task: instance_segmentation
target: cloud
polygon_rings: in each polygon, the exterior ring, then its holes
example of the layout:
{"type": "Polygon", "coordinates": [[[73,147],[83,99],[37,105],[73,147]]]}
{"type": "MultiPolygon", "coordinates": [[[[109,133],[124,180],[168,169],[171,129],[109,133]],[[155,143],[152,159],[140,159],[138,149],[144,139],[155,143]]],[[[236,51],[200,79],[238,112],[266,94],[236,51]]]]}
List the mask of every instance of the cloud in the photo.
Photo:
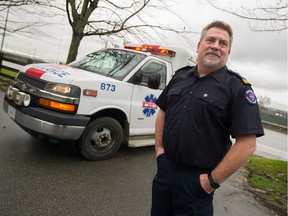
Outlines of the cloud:
{"type": "Polygon", "coordinates": [[[235,39],[232,48],[231,58],[240,59],[246,61],[250,61],[252,56],[254,62],[259,62],[268,61],[272,63],[274,61],[280,61],[287,62],[287,32],[283,31],[284,32],[254,32],[250,30],[241,23],[237,24],[238,28],[235,33],[235,39]],[[240,30],[239,28],[240,24],[240,30]]]}
{"type": "MultiPolygon", "coordinates": [[[[280,62],[275,61],[271,64],[272,63],[263,61],[261,62],[257,62],[257,63],[250,60],[251,61],[232,61],[229,65],[230,68],[236,72],[239,73],[244,77],[248,79],[253,85],[254,86],[265,89],[266,88],[278,90],[283,90],[287,89],[287,74],[285,71],[285,65],[282,61],[280,62]]],[[[286,66],[286,72],[287,70],[287,64],[286,66]]]]}

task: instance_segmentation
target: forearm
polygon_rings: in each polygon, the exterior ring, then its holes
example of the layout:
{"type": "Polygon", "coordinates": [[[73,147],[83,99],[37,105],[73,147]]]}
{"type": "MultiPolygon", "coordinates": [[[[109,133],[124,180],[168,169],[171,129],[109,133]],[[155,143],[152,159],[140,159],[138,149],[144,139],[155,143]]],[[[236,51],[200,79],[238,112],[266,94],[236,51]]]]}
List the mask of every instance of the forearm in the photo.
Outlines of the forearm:
{"type": "Polygon", "coordinates": [[[246,138],[244,139],[239,138],[216,168],[212,171],[212,175],[214,178],[219,184],[226,180],[226,179],[240,168],[256,150],[256,138],[253,134],[249,140],[249,142],[246,138]]]}
{"type": "Polygon", "coordinates": [[[163,133],[165,118],[165,112],[160,109],[157,115],[155,126],[155,149],[156,157],[160,156],[159,155],[164,153],[163,141],[163,133]]]}
{"type": "MultiPolygon", "coordinates": [[[[211,174],[212,174],[213,179],[219,184],[220,184],[226,180],[226,179],[240,168],[256,150],[256,136],[254,135],[247,135],[245,136],[241,136],[237,137],[236,142],[232,147],[227,153],[220,163],[215,167],[211,174]]],[[[207,177],[207,174],[203,174],[200,178],[201,178],[201,184],[202,186],[208,193],[213,191],[213,188],[211,187],[207,177]]]]}

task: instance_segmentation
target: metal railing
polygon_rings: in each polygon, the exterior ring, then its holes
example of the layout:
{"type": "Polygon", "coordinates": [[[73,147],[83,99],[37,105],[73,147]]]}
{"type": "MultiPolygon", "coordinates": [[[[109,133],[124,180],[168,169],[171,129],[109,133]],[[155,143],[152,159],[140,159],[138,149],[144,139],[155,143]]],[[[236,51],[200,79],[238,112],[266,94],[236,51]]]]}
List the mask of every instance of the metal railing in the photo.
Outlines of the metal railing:
{"type": "Polygon", "coordinates": [[[13,53],[5,52],[1,52],[0,50],[0,75],[8,78],[13,79],[15,78],[19,70],[25,65],[33,63],[38,63],[45,62],[45,61],[40,59],[28,57],[23,55],[13,53]]]}

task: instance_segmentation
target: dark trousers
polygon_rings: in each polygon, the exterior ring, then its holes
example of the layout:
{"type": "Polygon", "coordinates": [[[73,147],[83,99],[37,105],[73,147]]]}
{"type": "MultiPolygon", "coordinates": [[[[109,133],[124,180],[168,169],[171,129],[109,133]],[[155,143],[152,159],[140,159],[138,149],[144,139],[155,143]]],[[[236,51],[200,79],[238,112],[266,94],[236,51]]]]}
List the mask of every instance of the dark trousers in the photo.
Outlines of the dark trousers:
{"type": "Polygon", "coordinates": [[[171,161],[166,158],[165,153],[157,157],[157,173],[153,180],[152,193],[152,201],[151,216],[213,216],[213,197],[214,193],[209,194],[204,191],[200,184],[200,174],[209,172],[206,170],[201,170],[193,168],[182,167],[178,167],[174,165],[171,161]]]}

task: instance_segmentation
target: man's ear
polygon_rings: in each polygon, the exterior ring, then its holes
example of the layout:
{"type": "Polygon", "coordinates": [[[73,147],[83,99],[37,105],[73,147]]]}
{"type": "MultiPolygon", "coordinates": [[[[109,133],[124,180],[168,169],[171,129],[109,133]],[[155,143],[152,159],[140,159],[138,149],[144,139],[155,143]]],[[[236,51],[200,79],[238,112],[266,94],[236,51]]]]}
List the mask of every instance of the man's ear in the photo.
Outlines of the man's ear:
{"type": "Polygon", "coordinates": [[[197,52],[198,53],[199,52],[200,42],[198,42],[197,47],[196,53],[197,52]]]}

